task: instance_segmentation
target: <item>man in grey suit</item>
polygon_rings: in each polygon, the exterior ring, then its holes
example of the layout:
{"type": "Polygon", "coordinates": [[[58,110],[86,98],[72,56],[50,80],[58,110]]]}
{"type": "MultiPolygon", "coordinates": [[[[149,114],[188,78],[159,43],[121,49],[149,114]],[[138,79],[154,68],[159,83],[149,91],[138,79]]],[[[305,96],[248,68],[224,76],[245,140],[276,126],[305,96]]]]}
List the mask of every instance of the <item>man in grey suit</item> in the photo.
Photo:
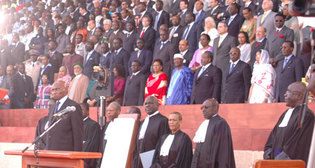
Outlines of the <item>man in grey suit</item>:
{"type": "Polygon", "coordinates": [[[272,0],[264,0],[262,6],[264,13],[257,18],[257,23],[256,27],[264,26],[267,30],[267,40],[269,37],[269,33],[276,28],[274,26],[274,21],[276,13],[272,11],[273,5],[273,4],[272,0]]]}
{"type": "Polygon", "coordinates": [[[250,66],[246,63],[240,60],[240,52],[239,48],[235,47],[233,47],[230,51],[230,63],[225,65],[225,67],[223,71],[222,90],[221,103],[245,103],[247,100],[251,83],[250,84],[251,78],[251,70],[250,66]]]}
{"type": "Polygon", "coordinates": [[[223,71],[224,66],[229,63],[229,52],[231,49],[231,48],[236,46],[237,45],[237,41],[235,37],[228,35],[228,28],[227,24],[223,21],[218,24],[218,29],[219,37],[215,38],[214,41],[213,51],[214,57],[214,62],[213,60],[214,65],[215,65],[223,71]]]}
{"type": "Polygon", "coordinates": [[[275,17],[275,26],[277,28],[268,33],[270,34],[269,39],[267,36],[267,42],[265,48],[269,53],[270,57],[270,63],[275,67],[279,61],[283,59],[283,56],[280,49],[284,41],[293,41],[294,39],[294,31],[284,25],[285,19],[284,15],[280,14],[277,14],[275,17]]]}
{"type": "Polygon", "coordinates": [[[293,42],[291,41],[285,41],[282,45],[281,49],[282,53],[285,58],[279,62],[276,68],[276,79],[275,94],[273,95],[276,95],[275,98],[277,102],[284,102],[285,100],[284,95],[289,85],[297,81],[300,81],[304,74],[304,66],[302,60],[292,54],[294,47],[293,42]]]}

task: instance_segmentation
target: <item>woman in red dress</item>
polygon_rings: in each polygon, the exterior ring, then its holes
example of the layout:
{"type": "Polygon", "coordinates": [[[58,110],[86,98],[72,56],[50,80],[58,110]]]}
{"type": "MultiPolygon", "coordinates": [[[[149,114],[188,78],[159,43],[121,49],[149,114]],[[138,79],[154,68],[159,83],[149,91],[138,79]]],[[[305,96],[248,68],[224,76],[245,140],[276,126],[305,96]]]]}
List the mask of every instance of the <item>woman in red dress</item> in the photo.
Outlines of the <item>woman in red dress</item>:
{"type": "Polygon", "coordinates": [[[148,78],[146,83],[145,94],[145,98],[147,98],[149,96],[155,96],[158,100],[160,105],[164,105],[166,100],[166,95],[168,83],[168,78],[166,74],[162,72],[163,66],[163,64],[161,60],[160,59],[156,59],[153,63],[153,74],[151,74],[148,78]]]}

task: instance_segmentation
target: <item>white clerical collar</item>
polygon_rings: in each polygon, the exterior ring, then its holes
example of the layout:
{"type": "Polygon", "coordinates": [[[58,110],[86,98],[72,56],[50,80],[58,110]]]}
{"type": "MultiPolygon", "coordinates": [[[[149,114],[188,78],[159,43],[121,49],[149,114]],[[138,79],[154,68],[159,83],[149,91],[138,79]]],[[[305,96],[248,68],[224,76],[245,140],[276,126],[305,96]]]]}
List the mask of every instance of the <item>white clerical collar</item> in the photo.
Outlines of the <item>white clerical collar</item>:
{"type": "Polygon", "coordinates": [[[292,115],[293,110],[294,112],[295,107],[293,108],[291,108],[287,110],[284,117],[282,121],[279,125],[278,127],[286,127],[287,126],[290,119],[292,115]]]}
{"type": "Polygon", "coordinates": [[[167,156],[169,155],[169,151],[174,140],[175,136],[175,134],[169,134],[164,141],[161,147],[160,154],[160,156],[167,156]]]}
{"type": "Polygon", "coordinates": [[[230,59],[230,64],[234,64],[236,67],[237,63],[241,60],[239,58],[238,60],[234,62],[231,60],[230,59]]]}
{"type": "Polygon", "coordinates": [[[59,104],[58,109],[59,110],[66,100],[67,100],[68,96],[64,96],[64,97],[58,100],[59,104]]]}

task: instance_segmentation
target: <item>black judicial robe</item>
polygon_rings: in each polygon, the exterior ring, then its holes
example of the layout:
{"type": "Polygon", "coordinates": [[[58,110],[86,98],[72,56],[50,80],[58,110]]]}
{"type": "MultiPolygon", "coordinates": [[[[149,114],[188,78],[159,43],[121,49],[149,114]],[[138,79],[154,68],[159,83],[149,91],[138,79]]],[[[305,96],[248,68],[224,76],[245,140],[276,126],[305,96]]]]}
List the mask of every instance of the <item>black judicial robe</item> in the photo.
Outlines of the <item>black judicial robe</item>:
{"type": "Polygon", "coordinates": [[[218,115],[210,119],[205,140],[205,142],[201,143],[196,143],[195,151],[193,156],[191,168],[235,168],[235,163],[233,149],[232,139],[229,124],[223,119],[218,115]]]}
{"type": "MultiPolygon", "coordinates": [[[[100,138],[101,132],[99,124],[93,120],[89,118],[87,118],[84,122],[84,130],[83,147],[83,151],[86,152],[99,152],[100,138]]],[[[85,159],[85,165],[88,167],[95,167],[97,163],[97,159],[85,159]]]]}
{"type": "Polygon", "coordinates": [[[167,156],[160,156],[160,151],[163,144],[166,139],[170,134],[166,134],[161,137],[157,145],[154,156],[151,168],[190,168],[193,153],[192,150],[192,142],[188,135],[180,130],[175,133],[175,136],[172,144],[169,151],[169,155],[167,156]]]}
{"type": "Polygon", "coordinates": [[[158,141],[162,136],[162,135],[170,133],[170,131],[168,125],[168,119],[164,116],[159,113],[149,118],[150,119],[146,131],[144,138],[141,140],[138,139],[142,125],[144,121],[141,122],[139,128],[139,132],[137,136],[135,149],[132,163],[132,167],[135,168],[143,168],[139,154],[145,152],[155,149],[158,141]]]}
{"type": "MultiPolygon", "coordinates": [[[[36,129],[35,135],[35,139],[42,134],[45,130],[45,126],[48,121],[49,116],[48,115],[43,117],[38,121],[38,123],[36,129]]],[[[42,139],[38,142],[38,146],[37,146],[39,150],[44,150],[46,145],[46,141],[45,141],[47,133],[46,135],[42,137],[42,139]]]]}
{"type": "Polygon", "coordinates": [[[297,106],[293,111],[291,115],[290,119],[286,127],[279,127],[286,113],[285,111],[280,117],[277,123],[273,129],[265,145],[264,150],[264,159],[275,159],[279,160],[281,159],[279,153],[283,152],[291,159],[296,159],[303,160],[307,164],[308,157],[312,136],[314,125],[314,115],[311,110],[307,108],[302,128],[298,128],[298,124],[300,113],[301,106],[297,106]]]}

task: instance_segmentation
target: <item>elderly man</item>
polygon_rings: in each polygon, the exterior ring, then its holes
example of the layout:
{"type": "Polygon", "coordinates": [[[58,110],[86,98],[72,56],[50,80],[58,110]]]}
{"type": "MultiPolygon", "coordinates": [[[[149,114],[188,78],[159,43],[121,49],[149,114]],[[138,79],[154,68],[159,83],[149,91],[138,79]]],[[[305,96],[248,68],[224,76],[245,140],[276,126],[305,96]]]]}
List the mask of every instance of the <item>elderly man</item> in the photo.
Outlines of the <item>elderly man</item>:
{"type": "Polygon", "coordinates": [[[142,163],[140,158],[140,154],[144,152],[147,152],[155,149],[158,141],[164,134],[168,134],[170,131],[168,127],[168,120],[165,116],[161,115],[159,111],[158,112],[159,107],[159,103],[157,98],[153,96],[148,96],[144,102],[144,106],[145,110],[148,115],[145,119],[146,120],[142,121],[139,127],[139,133],[137,137],[136,144],[134,151],[133,161],[132,163],[132,167],[137,168],[143,168],[142,163]]]}
{"type": "Polygon", "coordinates": [[[183,55],[179,54],[175,54],[174,57],[174,63],[175,69],[173,70],[168,90],[167,94],[166,105],[172,105],[189,104],[190,100],[190,96],[192,91],[193,83],[193,73],[188,67],[184,66],[183,59],[184,61],[183,55]]]}
{"type": "Polygon", "coordinates": [[[52,129],[48,132],[46,141],[47,143],[45,149],[48,150],[53,150],[76,151],[82,151],[84,131],[83,124],[82,111],[80,105],[70,99],[67,95],[67,87],[65,81],[57,80],[53,85],[51,91],[51,98],[55,100],[56,104],[49,108],[49,116],[48,123],[49,121],[49,126],[53,124],[57,119],[53,115],[63,110],[69,106],[75,106],[76,110],[68,114],[68,116],[64,119],[52,129]]]}
{"type": "Polygon", "coordinates": [[[225,119],[221,118],[218,114],[219,107],[219,103],[214,99],[208,99],[202,103],[201,109],[206,120],[200,125],[197,131],[193,140],[196,144],[195,150],[193,156],[191,168],[205,168],[224,167],[235,168],[235,164],[232,139],[229,125],[228,124],[225,119]]]}
{"type": "Polygon", "coordinates": [[[250,62],[251,67],[253,67],[254,64],[256,60],[256,55],[257,51],[259,51],[265,47],[267,41],[266,36],[266,28],[265,28],[261,26],[257,28],[256,33],[256,41],[251,45],[250,62]]]}
{"type": "Polygon", "coordinates": [[[182,117],[181,113],[177,112],[172,112],[169,116],[168,122],[171,132],[170,134],[166,134],[161,137],[157,145],[152,163],[152,168],[168,167],[189,168],[190,168],[191,164],[192,156],[192,143],[188,135],[180,130],[182,122],[182,117]]]}
{"type": "MultiPolygon", "coordinates": [[[[261,26],[265,27],[267,31],[265,32],[269,33],[275,29],[274,25],[274,21],[276,13],[272,11],[273,5],[274,5],[272,0],[263,0],[262,6],[263,12],[264,13],[259,16],[258,16],[256,24],[257,22],[256,28],[257,26],[257,28],[261,26]]],[[[269,38],[269,34],[267,37],[269,38]]]]}
{"type": "Polygon", "coordinates": [[[312,111],[306,107],[303,124],[299,128],[299,119],[301,114],[300,112],[303,105],[304,96],[306,91],[306,87],[304,83],[300,82],[295,82],[290,84],[285,94],[285,99],[286,105],[290,108],[284,112],[280,117],[277,123],[273,129],[265,145],[264,152],[264,159],[285,160],[292,160],[290,159],[299,160],[303,160],[307,164],[311,141],[314,124],[314,115],[312,111]]]}
{"type": "Polygon", "coordinates": [[[83,69],[83,65],[80,63],[75,63],[73,66],[75,76],[71,82],[70,81],[68,92],[69,92],[68,95],[71,100],[73,100],[78,103],[83,103],[86,91],[88,87],[89,82],[89,78],[83,74],[82,75],[83,69]]]}

